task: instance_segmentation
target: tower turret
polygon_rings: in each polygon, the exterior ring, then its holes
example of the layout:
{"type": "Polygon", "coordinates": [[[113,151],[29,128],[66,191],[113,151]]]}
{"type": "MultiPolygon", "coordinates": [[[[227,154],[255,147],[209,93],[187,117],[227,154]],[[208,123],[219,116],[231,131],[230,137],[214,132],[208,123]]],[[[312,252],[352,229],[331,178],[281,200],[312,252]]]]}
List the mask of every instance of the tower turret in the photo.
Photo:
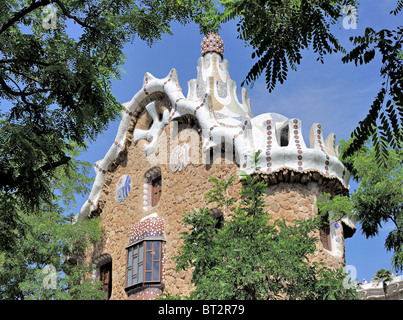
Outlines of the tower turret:
{"type": "Polygon", "coordinates": [[[197,79],[190,80],[188,83],[189,88],[187,99],[196,102],[200,102],[204,99],[206,94],[208,95],[208,101],[210,116],[223,126],[238,126],[245,120],[253,117],[250,108],[250,99],[247,99],[247,92],[245,88],[242,89],[242,103],[238,102],[236,83],[230,78],[229,71],[229,64],[227,60],[223,59],[224,55],[224,42],[218,34],[210,33],[202,39],[201,48],[202,57],[198,58],[197,75],[197,79]]]}

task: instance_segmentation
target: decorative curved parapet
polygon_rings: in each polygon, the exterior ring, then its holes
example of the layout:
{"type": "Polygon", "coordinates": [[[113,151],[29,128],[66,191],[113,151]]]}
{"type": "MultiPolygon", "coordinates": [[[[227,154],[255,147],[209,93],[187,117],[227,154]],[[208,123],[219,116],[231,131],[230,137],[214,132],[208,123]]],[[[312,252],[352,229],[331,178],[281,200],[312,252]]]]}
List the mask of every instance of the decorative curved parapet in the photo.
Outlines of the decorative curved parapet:
{"type": "MultiPolygon", "coordinates": [[[[383,286],[382,282],[374,282],[372,283],[364,284],[357,288],[362,300],[385,300],[385,295],[383,290],[383,286]]],[[[387,296],[389,300],[403,300],[403,275],[397,276],[392,278],[392,282],[388,283],[387,290],[387,296]]]]}
{"type": "Polygon", "coordinates": [[[298,119],[290,119],[275,113],[266,113],[253,118],[250,109],[250,102],[243,88],[241,104],[237,98],[235,82],[229,78],[228,61],[221,61],[221,56],[215,52],[207,52],[199,61],[197,79],[189,81],[189,93],[186,99],[179,84],[176,70],[172,69],[165,78],[159,79],[148,73],[145,74],[142,89],[138,91],[130,101],[123,104],[122,119],[114,142],[104,158],[94,165],[96,174],[95,181],[88,200],[82,207],[77,217],[78,221],[84,219],[96,210],[105,174],[110,166],[125,148],[126,136],[131,120],[135,118],[136,126],[133,133],[133,143],[145,138],[144,151],[148,157],[153,155],[155,145],[165,126],[176,119],[189,115],[196,117],[200,126],[203,141],[202,150],[207,153],[210,149],[222,144],[223,140],[233,146],[239,158],[240,169],[249,174],[256,172],[256,168],[251,161],[251,156],[260,149],[261,153],[258,162],[259,171],[271,174],[273,179],[282,179],[276,173],[290,172],[290,180],[292,175],[301,176],[301,180],[308,179],[316,179],[317,175],[336,185],[340,193],[348,193],[349,173],[338,158],[338,154],[335,145],[335,134],[330,134],[324,141],[322,125],[316,123],[312,125],[309,139],[310,147],[306,146],[302,132],[302,122],[298,119]],[[156,98],[163,96],[171,103],[157,112],[156,98]]]}
{"type": "Polygon", "coordinates": [[[228,69],[229,65],[227,60],[221,61],[220,56],[215,53],[209,53],[198,59],[197,74],[197,79],[190,80],[188,83],[188,94],[187,99],[191,101],[201,102],[205,97],[206,92],[209,96],[210,104],[209,112],[222,126],[236,126],[240,125],[243,119],[253,117],[250,108],[250,99],[247,98],[247,91],[244,87],[242,90],[242,104],[238,100],[236,83],[230,78],[228,69]]]}
{"type": "MultiPolygon", "coordinates": [[[[252,124],[251,134],[254,142],[254,150],[261,150],[258,165],[262,171],[271,172],[275,171],[281,168],[288,168],[300,172],[309,171],[318,172],[328,178],[336,178],[345,189],[350,178],[349,173],[338,158],[338,154],[335,145],[335,134],[330,134],[324,142],[323,137],[323,131],[321,125],[314,123],[311,128],[310,137],[310,147],[306,146],[302,133],[302,122],[298,119],[287,119],[280,121],[275,121],[280,117],[275,114],[263,114],[251,120],[252,124]]],[[[254,169],[249,167],[246,160],[241,166],[248,172],[254,169]]],[[[247,149],[244,153],[248,153],[247,149]]]]}
{"type": "Polygon", "coordinates": [[[96,177],[88,199],[81,208],[79,213],[76,218],[78,222],[88,217],[92,211],[96,210],[98,201],[102,188],[104,177],[110,165],[117,159],[119,155],[124,149],[127,133],[132,117],[137,118],[145,108],[156,120],[149,130],[137,129],[134,133],[137,140],[145,138],[149,141],[146,147],[148,147],[147,151],[154,152],[152,147],[161,130],[168,122],[168,110],[164,110],[162,122],[156,118],[155,109],[155,105],[153,101],[145,106],[144,104],[153,93],[165,93],[168,97],[172,105],[185,98],[179,85],[177,77],[176,70],[172,69],[168,75],[162,79],[157,79],[148,73],[144,75],[143,88],[135,94],[133,98],[128,102],[122,104],[123,108],[121,121],[114,142],[103,159],[96,162],[94,166],[96,177]]]}

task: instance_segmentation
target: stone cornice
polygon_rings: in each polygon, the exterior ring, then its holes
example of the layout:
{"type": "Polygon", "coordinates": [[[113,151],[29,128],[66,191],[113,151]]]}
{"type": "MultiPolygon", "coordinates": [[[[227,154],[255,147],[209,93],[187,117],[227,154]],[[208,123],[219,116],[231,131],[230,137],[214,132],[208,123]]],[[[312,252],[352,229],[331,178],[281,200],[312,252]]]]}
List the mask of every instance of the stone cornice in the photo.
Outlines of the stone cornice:
{"type": "Polygon", "coordinates": [[[317,182],[319,186],[328,189],[331,194],[336,195],[342,194],[340,195],[348,196],[349,190],[338,177],[334,176],[327,176],[322,172],[318,170],[311,169],[300,171],[292,168],[284,167],[271,172],[259,171],[252,174],[259,176],[263,180],[269,185],[274,185],[283,182],[297,183],[306,184],[310,182],[317,182]]]}

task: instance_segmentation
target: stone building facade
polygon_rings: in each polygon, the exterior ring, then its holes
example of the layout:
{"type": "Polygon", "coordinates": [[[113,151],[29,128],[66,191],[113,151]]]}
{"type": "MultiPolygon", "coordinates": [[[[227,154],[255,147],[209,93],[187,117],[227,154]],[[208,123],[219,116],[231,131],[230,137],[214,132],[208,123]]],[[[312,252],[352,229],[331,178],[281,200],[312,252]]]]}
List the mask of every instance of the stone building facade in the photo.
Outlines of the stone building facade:
{"type": "MultiPolygon", "coordinates": [[[[124,110],[115,141],[104,158],[95,164],[96,178],[88,200],[80,210],[77,219],[82,220],[101,215],[103,230],[102,241],[88,252],[86,257],[96,268],[96,276],[104,282],[109,299],[153,299],[164,290],[172,294],[187,294],[192,290],[191,271],[176,273],[174,259],[181,245],[180,233],[187,230],[182,224],[183,212],[207,206],[204,197],[214,184],[208,180],[213,176],[222,180],[239,175],[240,170],[258,175],[268,183],[266,199],[269,212],[274,218],[284,217],[289,222],[315,216],[318,212],[314,202],[321,193],[328,192],[334,195],[348,193],[349,174],[338,158],[334,133],[323,140],[321,124],[313,124],[310,136],[310,147],[306,147],[301,131],[301,120],[290,119],[275,113],[268,113],[253,117],[246,91],[242,90],[242,102],[238,101],[235,82],[229,76],[228,61],[224,59],[224,44],[217,34],[209,34],[202,40],[202,57],[198,59],[197,78],[188,82],[189,88],[187,98],[183,95],[174,69],[162,80],[145,73],[143,87],[129,102],[123,104],[124,110]],[[257,173],[250,161],[250,155],[261,150],[258,165],[260,169],[257,173]]],[[[321,241],[314,259],[333,267],[345,266],[344,239],[353,235],[356,226],[350,220],[334,221],[330,219],[328,227],[320,233],[321,241]]],[[[234,184],[230,196],[238,197],[240,189],[239,184],[234,184]]]]}

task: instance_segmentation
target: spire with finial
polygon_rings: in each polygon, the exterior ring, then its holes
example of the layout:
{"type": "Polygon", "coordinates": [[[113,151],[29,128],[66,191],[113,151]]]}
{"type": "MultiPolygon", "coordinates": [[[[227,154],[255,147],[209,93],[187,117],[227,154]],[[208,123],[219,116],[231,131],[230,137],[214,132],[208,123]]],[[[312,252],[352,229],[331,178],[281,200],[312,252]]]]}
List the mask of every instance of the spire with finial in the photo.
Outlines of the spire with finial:
{"type": "Polygon", "coordinates": [[[219,35],[212,32],[208,33],[203,39],[201,45],[201,49],[202,55],[203,57],[206,53],[213,52],[218,53],[223,59],[224,55],[224,45],[223,41],[219,35]]]}

